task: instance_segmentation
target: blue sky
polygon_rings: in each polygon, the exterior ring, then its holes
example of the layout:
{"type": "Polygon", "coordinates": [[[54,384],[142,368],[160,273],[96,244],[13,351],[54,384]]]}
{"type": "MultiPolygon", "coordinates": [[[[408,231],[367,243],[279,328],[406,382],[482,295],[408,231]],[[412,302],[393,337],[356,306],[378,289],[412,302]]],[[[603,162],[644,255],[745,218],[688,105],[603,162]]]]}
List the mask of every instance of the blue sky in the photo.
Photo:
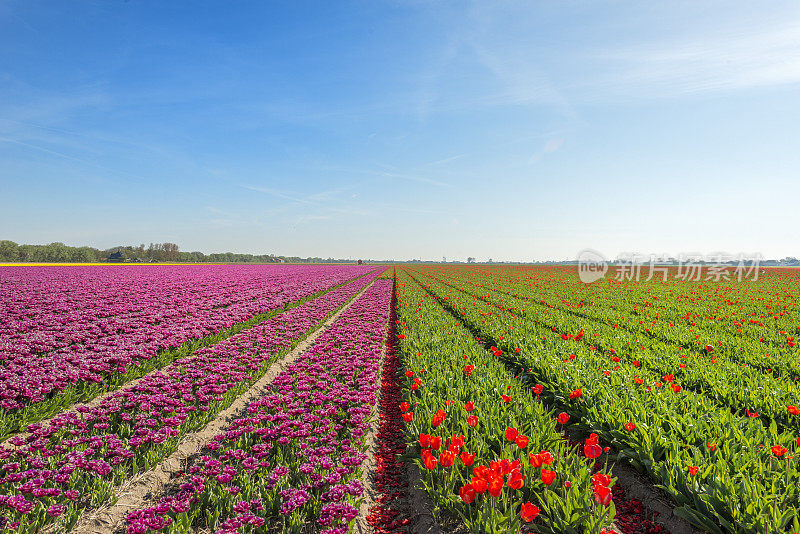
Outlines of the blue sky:
{"type": "Polygon", "coordinates": [[[186,250],[247,252],[330,257],[523,260],[572,257],[588,246],[611,256],[621,253],[760,252],[768,257],[800,256],[797,234],[800,223],[800,4],[793,2],[439,2],[250,2],[60,1],[6,0],[0,8],[0,237],[20,242],[105,246],[170,241],[186,250]]]}

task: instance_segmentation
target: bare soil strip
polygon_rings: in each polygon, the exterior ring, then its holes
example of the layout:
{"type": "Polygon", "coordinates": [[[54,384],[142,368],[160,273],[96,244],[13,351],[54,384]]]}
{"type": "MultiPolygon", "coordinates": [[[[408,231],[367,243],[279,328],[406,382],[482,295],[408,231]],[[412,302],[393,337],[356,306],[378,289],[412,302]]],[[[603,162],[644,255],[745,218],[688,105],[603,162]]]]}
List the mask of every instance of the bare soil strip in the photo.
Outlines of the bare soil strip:
{"type": "Polygon", "coordinates": [[[423,486],[421,480],[421,474],[418,466],[413,462],[408,462],[407,469],[409,484],[409,497],[410,517],[411,521],[410,528],[410,532],[422,534],[441,534],[442,530],[440,527],[433,514],[434,506],[423,486]]]}
{"type": "Polygon", "coordinates": [[[692,534],[702,532],[694,529],[686,520],[673,514],[675,503],[666,493],[654,487],[651,479],[627,465],[617,464],[612,469],[612,475],[617,479],[617,483],[623,488],[627,499],[637,499],[648,511],[655,512],[653,521],[660,524],[671,534],[692,534]]]}
{"type": "MultiPolygon", "coordinates": [[[[363,499],[359,507],[359,513],[355,520],[351,532],[358,534],[372,534],[373,530],[366,519],[370,509],[375,503],[380,494],[374,479],[377,468],[376,454],[378,447],[377,436],[380,426],[380,400],[381,392],[379,391],[370,415],[372,419],[370,430],[366,437],[366,449],[367,459],[361,464],[362,476],[361,480],[364,490],[363,499]]],[[[380,383],[382,379],[383,362],[387,353],[389,329],[386,329],[386,345],[382,354],[380,371],[376,380],[380,383]]]]}
{"type": "Polygon", "coordinates": [[[79,534],[112,534],[124,529],[125,516],[131,511],[144,507],[150,500],[159,496],[166,490],[173,475],[183,471],[193,457],[199,455],[206,443],[225,428],[231,421],[244,413],[248,405],[264,396],[275,377],[284,370],[313,345],[316,339],[375,282],[366,286],[338,311],[282,358],[272,363],[266,374],[222,412],[202,430],[187,435],[175,452],[154,468],[131,479],[117,488],[115,492],[117,499],[115,504],[103,507],[81,517],[72,532],[79,534]]]}

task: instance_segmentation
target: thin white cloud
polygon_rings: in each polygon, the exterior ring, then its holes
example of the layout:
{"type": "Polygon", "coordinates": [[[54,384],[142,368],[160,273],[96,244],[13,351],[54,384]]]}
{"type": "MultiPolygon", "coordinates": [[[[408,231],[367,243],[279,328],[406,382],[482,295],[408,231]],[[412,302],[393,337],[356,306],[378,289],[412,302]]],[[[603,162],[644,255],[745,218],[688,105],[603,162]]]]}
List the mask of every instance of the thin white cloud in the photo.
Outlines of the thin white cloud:
{"type": "Polygon", "coordinates": [[[279,198],[305,204],[311,204],[312,202],[306,199],[286,194],[278,190],[262,186],[240,185],[241,188],[266,194],[279,198]]]}
{"type": "Polygon", "coordinates": [[[457,155],[437,160],[426,164],[428,166],[433,166],[445,164],[462,158],[467,154],[459,154],[457,155]]]}
{"type": "Polygon", "coordinates": [[[441,181],[420,176],[416,175],[396,173],[392,172],[384,172],[382,173],[376,173],[382,176],[392,178],[396,178],[402,180],[423,183],[445,187],[449,187],[450,184],[441,181]]]}
{"type": "Polygon", "coordinates": [[[743,30],[731,29],[710,35],[690,36],[667,42],[642,44],[593,54],[595,59],[608,69],[608,73],[595,79],[595,85],[605,90],[626,93],[645,90],[656,97],[665,94],[685,94],[787,85],[800,83],[800,18],[779,25],[759,24],[743,30]]]}
{"type": "Polygon", "coordinates": [[[557,151],[564,143],[564,138],[560,138],[556,139],[552,139],[547,141],[544,146],[543,151],[546,153],[551,153],[557,151]]]}

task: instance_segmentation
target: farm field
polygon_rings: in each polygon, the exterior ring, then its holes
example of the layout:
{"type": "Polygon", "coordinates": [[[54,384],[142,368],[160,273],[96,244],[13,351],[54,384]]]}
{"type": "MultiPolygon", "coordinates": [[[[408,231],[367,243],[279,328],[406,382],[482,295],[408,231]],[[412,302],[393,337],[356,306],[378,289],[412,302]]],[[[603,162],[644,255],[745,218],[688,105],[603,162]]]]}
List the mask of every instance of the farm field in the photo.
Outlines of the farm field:
{"type": "MultiPolygon", "coordinates": [[[[578,455],[604,453],[601,470],[615,464],[631,466],[669,496],[672,515],[702,532],[797,532],[798,528],[798,469],[796,456],[800,438],[800,420],[796,337],[800,332],[795,319],[800,271],[789,269],[766,270],[757,281],[618,281],[611,277],[588,285],[578,279],[576,267],[542,268],[424,266],[398,268],[400,347],[408,376],[422,379],[404,391],[404,400],[414,408],[413,422],[405,427],[410,439],[416,436],[465,434],[465,446],[477,454],[475,465],[506,459],[517,462],[526,484],[515,493],[508,487],[496,498],[484,493],[477,467],[464,465],[430,469],[425,482],[437,506],[459,517],[473,531],[502,532],[507,517],[519,518],[528,499],[536,506],[542,523],[535,529],[548,532],[597,532],[608,527],[615,514],[614,499],[606,504],[578,455]],[[540,468],[536,450],[550,447],[557,467],[540,468]],[[516,451],[510,438],[517,432],[528,436],[528,446],[516,451]],[[447,489],[454,484],[462,486],[462,498],[447,489]],[[478,416],[478,426],[470,428],[468,415],[478,416]],[[566,447],[559,434],[578,447],[566,447]]],[[[614,524],[624,532],[646,531],[623,515],[614,524]]],[[[423,447],[420,469],[434,467],[423,447]]]]}
{"type": "Polygon", "coordinates": [[[573,267],[477,266],[174,266],[2,267],[0,271],[0,532],[317,532],[632,533],[695,532],[732,533],[800,531],[797,450],[800,445],[800,373],[796,344],[800,270],[767,268],[757,280],[616,280],[612,276],[586,285],[573,267]],[[646,493],[663,503],[658,512],[641,501],[646,493]]]}
{"type": "Polygon", "coordinates": [[[0,1],[0,449],[0,534],[800,534],[800,252],[797,248],[800,211],[790,207],[800,192],[800,2],[482,1],[0,1]]]}

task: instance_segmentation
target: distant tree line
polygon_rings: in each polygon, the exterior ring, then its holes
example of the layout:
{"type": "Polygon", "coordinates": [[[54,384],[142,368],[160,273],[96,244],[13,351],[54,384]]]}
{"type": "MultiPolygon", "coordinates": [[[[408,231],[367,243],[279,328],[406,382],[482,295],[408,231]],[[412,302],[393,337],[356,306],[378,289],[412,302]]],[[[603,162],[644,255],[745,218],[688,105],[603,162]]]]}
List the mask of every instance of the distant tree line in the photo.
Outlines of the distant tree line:
{"type": "Polygon", "coordinates": [[[74,247],[58,242],[42,245],[21,245],[9,240],[0,240],[0,263],[20,262],[41,263],[83,263],[106,262],[142,263],[161,262],[198,263],[350,263],[354,260],[315,257],[309,258],[291,257],[287,256],[281,257],[270,254],[245,254],[228,252],[207,254],[198,251],[188,252],[181,252],[178,245],[173,243],[150,243],[148,247],[143,244],[136,246],[119,246],[104,250],[86,246],[74,247]]]}
{"type": "Polygon", "coordinates": [[[147,246],[143,244],[136,246],[119,246],[104,250],[86,246],[74,247],[58,242],[42,245],[18,244],[9,240],[0,240],[0,262],[34,262],[48,263],[53,262],[76,263],[108,262],[147,263],[151,262],[222,263],[276,263],[287,260],[271,255],[237,254],[232,252],[205,254],[199,251],[189,252],[181,252],[178,245],[173,243],[152,243],[147,246]]]}

